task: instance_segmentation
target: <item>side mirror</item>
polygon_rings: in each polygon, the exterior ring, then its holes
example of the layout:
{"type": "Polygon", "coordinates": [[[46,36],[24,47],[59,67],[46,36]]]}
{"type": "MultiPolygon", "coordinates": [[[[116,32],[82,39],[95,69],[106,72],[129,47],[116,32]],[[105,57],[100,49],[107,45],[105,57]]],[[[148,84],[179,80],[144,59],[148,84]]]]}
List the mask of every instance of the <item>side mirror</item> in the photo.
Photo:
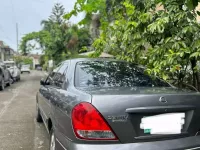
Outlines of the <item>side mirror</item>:
{"type": "Polygon", "coordinates": [[[41,79],[40,81],[40,85],[46,85],[46,83],[44,79],[41,79]]]}

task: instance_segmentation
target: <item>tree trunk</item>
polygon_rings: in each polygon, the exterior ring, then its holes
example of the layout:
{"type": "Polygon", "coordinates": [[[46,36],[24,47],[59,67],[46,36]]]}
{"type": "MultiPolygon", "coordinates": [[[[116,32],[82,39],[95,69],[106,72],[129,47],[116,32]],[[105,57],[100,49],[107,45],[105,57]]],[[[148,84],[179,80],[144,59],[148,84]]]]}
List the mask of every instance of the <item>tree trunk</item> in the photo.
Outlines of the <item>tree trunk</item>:
{"type": "Polygon", "coordinates": [[[183,80],[181,79],[183,79],[180,71],[178,74],[178,87],[182,89],[183,87],[183,80]]]}
{"type": "Polygon", "coordinates": [[[195,69],[197,62],[195,58],[191,60],[192,69],[193,73],[193,86],[199,90],[198,82],[199,80],[198,74],[195,69]]]}
{"type": "Polygon", "coordinates": [[[200,91],[200,87],[199,78],[199,73],[197,71],[195,74],[197,83],[197,87],[198,91],[200,91]]]}

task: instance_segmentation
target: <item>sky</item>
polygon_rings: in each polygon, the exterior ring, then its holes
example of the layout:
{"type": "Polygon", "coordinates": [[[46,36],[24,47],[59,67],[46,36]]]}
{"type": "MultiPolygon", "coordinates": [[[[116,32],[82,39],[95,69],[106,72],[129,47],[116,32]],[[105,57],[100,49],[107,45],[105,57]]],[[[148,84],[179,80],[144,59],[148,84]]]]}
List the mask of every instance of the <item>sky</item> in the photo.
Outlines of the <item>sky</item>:
{"type": "MultiPolygon", "coordinates": [[[[39,31],[41,28],[40,21],[46,19],[50,16],[54,3],[59,2],[63,4],[66,12],[70,12],[72,10],[76,0],[1,0],[0,9],[0,40],[2,40],[8,45],[15,50],[17,50],[16,28],[16,23],[18,23],[19,35],[19,42],[22,37],[26,34],[35,31],[39,31]]],[[[79,16],[71,18],[70,22],[75,23],[79,22],[83,17],[83,14],[80,14],[79,16]]]]}

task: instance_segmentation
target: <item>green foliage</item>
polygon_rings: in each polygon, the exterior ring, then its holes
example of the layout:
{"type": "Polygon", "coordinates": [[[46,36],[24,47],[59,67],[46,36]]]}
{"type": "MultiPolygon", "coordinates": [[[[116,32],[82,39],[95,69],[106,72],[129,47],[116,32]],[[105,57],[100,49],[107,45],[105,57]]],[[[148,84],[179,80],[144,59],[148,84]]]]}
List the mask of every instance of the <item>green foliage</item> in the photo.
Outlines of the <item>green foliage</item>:
{"type": "Polygon", "coordinates": [[[72,25],[64,20],[63,21],[63,16],[65,12],[63,5],[56,3],[49,18],[46,20],[41,21],[41,24],[43,28],[39,31],[37,32],[33,32],[28,34],[23,37],[20,46],[20,48],[23,55],[27,55],[33,49],[35,49],[35,45],[30,45],[34,42],[30,42],[33,40],[37,42],[40,46],[40,49],[44,51],[45,57],[44,61],[42,64],[46,67],[48,60],[52,59],[54,60],[56,64],[63,60],[67,59],[70,55],[78,53],[78,52],[81,48],[85,46],[89,46],[90,42],[90,38],[89,31],[85,28],[80,28],[76,25],[72,25]]]}
{"type": "Polygon", "coordinates": [[[84,6],[89,6],[93,3],[78,0],[73,11],[76,14],[82,11],[86,11],[86,13],[94,12],[95,9],[107,15],[101,19],[101,28],[102,32],[100,37],[94,41],[93,46],[96,50],[96,54],[93,54],[93,57],[97,57],[101,52],[106,51],[116,55],[117,58],[132,62],[138,63],[147,66],[147,72],[165,79],[176,80],[181,87],[183,82],[193,84],[196,88],[199,83],[198,78],[198,69],[197,64],[200,54],[200,43],[199,39],[200,35],[200,26],[195,19],[199,12],[194,11],[198,3],[196,0],[158,0],[154,1],[144,0],[143,1],[121,0],[115,1],[113,0],[101,2],[107,4],[107,9],[103,8],[93,7],[94,9],[85,8],[84,6]],[[156,11],[156,6],[161,4],[165,8],[162,10],[156,11]],[[192,83],[187,78],[193,78],[192,83]],[[109,20],[111,21],[110,23],[106,22],[109,20]]]}
{"type": "Polygon", "coordinates": [[[28,65],[26,64],[31,65],[33,64],[33,62],[32,58],[25,56],[14,56],[14,59],[17,64],[23,64],[28,65]]]}
{"type": "Polygon", "coordinates": [[[74,8],[71,12],[64,15],[64,18],[68,20],[73,16],[77,16],[78,14],[78,13],[82,12],[86,12],[87,14],[85,18],[80,22],[82,23],[87,23],[88,18],[91,17],[91,14],[99,12],[100,14],[104,14],[105,13],[106,5],[106,0],[94,0],[96,1],[92,0],[77,0],[74,6],[74,8]]]}

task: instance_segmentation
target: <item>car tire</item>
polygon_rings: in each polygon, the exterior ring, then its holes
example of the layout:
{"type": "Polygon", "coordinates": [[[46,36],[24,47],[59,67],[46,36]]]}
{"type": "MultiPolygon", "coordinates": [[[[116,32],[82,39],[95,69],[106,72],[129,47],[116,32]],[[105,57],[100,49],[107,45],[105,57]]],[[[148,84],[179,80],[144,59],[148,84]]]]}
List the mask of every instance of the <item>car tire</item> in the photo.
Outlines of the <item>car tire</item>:
{"type": "Polygon", "coordinates": [[[11,78],[11,84],[14,84],[14,80],[15,79],[11,78]]]}
{"type": "Polygon", "coordinates": [[[9,83],[8,81],[7,86],[10,86],[11,84],[11,80],[9,80],[9,83]]]}
{"type": "Polygon", "coordinates": [[[56,150],[56,139],[55,141],[56,137],[55,139],[54,129],[52,128],[50,132],[50,139],[49,150],[56,150]]]}
{"type": "Polygon", "coordinates": [[[0,83],[0,91],[3,91],[5,88],[4,78],[3,77],[0,83]]]}
{"type": "Polygon", "coordinates": [[[40,123],[44,122],[43,121],[40,113],[39,107],[37,102],[36,107],[36,114],[37,112],[36,117],[36,121],[40,123]]]}

